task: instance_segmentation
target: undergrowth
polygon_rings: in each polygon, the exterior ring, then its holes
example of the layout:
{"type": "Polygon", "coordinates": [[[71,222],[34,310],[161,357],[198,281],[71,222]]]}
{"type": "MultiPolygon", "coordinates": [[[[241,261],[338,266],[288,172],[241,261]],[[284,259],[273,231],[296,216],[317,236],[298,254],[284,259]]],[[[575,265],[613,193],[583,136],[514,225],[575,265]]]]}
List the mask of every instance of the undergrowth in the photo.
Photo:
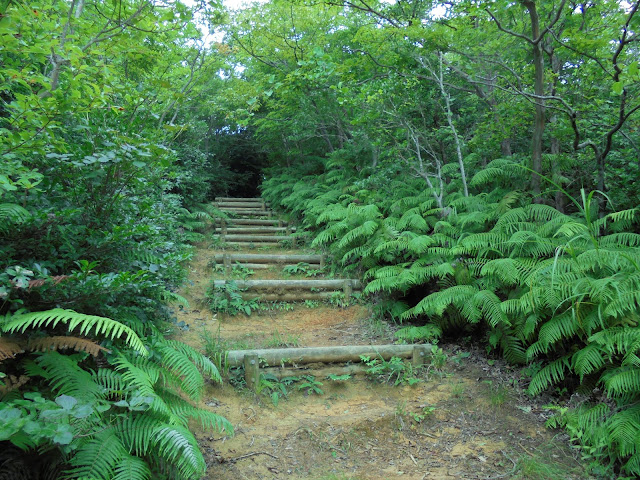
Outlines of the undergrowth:
{"type": "Polygon", "coordinates": [[[263,185],[263,196],[273,205],[278,205],[315,235],[311,245],[326,248],[346,271],[364,278],[364,293],[374,300],[378,313],[399,324],[412,320],[412,325],[402,325],[395,335],[398,340],[435,342],[444,335],[472,336],[482,340],[489,353],[502,355],[509,362],[521,365],[537,365],[527,391],[533,396],[554,388],[586,395],[586,404],[578,409],[560,409],[549,425],[566,428],[585,455],[625,474],[640,474],[640,370],[640,331],[638,326],[640,302],[640,212],[637,208],[607,213],[598,208],[597,194],[580,191],[576,198],[562,192],[570,203],[565,213],[545,204],[534,203],[517,181],[525,170],[511,160],[497,159],[475,175],[468,185],[478,193],[462,197],[454,180],[447,188],[444,208],[439,209],[433,192],[418,180],[382,168],[366,177],[337,167],[339,160],[327,160],[323,175],[299,176],[294,169],[272,175],[263,185]]]}

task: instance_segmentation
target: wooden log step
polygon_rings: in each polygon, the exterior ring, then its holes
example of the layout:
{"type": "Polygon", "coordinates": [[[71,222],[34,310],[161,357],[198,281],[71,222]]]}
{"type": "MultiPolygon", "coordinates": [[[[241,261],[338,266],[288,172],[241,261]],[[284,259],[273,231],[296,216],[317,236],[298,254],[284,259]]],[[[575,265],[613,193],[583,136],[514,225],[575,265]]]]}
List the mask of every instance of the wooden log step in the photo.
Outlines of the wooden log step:
{"type": "Polygon", "coordinates": [[[257,204],[255,205],[248,205],[246,206],[229,204],[228,206],[221,206],[218,210],[225,211],[233,211],[233,212],[245,210],[254,211],[259,211],[263,212],[264,211],[271,210],[257,204]]]}
{"type": "Polygon", "coordinates": [[[251,242],[226,242],[225,245],[230,247],[247,248],[251,249],[255,248],[268,247],[278,247],[282,248],[282,244],[275,242],[257,242],[259,243],[251,242]]]}
{"type": "Polygon", "coordinates": [[[313,363],[345,363],[350,362],[357,363],[361,362],[361,356],[388,360],[392,357],[407,358],[414,359],[414,351],[418,363],[420,357],[425,357],[431,349],[431,345],[423,344],[421,345],[368,345],[346,346],[314,347],[270,349],[244,350],[229,351],[227,355],[227,365],[233,367],[242,365],[246,356],[256,356],[260,359],[260,363],[269,366],[306,364],[313,363]]]}
{"type": "Polygon", "coordinates": [[[240,208],[259,208],[266,211],[266,204],[262,203],[252,202],[216,202],[214,205],[220,209],[225,208],[231,208],[235,209],[240,208]]]}
{"type": "Polygon", "coordinates": [[[220,211],[231,214],[250,216],[266,216],[270,217],[274,216],[274,212],[270,210],[252,209],[239,209],[221,208],[220,211]]]}
{"type": "Polygon", "coordinates": [[[243,300],[248,301],[252,300],[261,301],[292,302],[298,302],[308,300],[324,301],[330,298],[334,295],[342,293],[339,291],[332,291],[330,292],[306,292],[284,293],[280,294],[274,293],[261,294],[248,292],[243,292],[240,294],[243,300]]]}
{"type": "Polygon", "coordinates": [[[257,226],[253,226],[236,227],[228,226],[226,227],[216,227],[214,231],[219,234],[226,232],[226,234],[273,234],[280,233],[289,234],[296,231],[296,227],[289,227],[257,226]]]}
{"type": "Polygon", "coordinates": [[[229,197],[216,197],[215,200],[217,202],[243,202],[260,203],[265,203],[265,201],[261,198],[251,198],[229,197]]]}
{"type": "Polygon", "coordinates": [[[282,235],[218,235],[214,237],[219,238],[223,241],[227,241],[231,242],[235,241],[240,242],[272,242],[276,241],[280,242],[287,241],[293,241],[294,237],[290,236],[282,235]]]}
{"type": "Polygon", "coordinates": [[[319,364],[314,365],[308,364],[303,367],[295,368],[284,368],[280,366],[262,368],[259,370],[265,374],[271,375],[280,380],[290,377],[298,377],[307,375],[311,375],[317,378],[326,378],[330,375],[340,376],[345,375],[364,375],[370,367],[362,363],[357,364],[347,365],[342,366],[319,364]]]}
{"type": "Polygon", "coordinates": [[[295,264],[300,263],[319,264],[323,264],[325,260],[324,255],[282,254],[218,254],[214,256],[214,261],[217,263],[224,263],[225,259],[225,256],[228,256],[229,262],[233,263],[238,262],[243,263],[241,262],[272,264],[295,264]]]}
{"type": "MultiPolygon", "coordinates": [[[[236,262],[230,264],[230,268],[237,264],[241,265],[243,267],[254,270],[263,270],[268,269],[274,266],[270,264],[254,263],[248,263],[236,262]]],[[[298,264],[285,264],[281,265],[277,265],[283,268],[290,267],[296,267],[298,264]]],[[[310,264],[309,263],[310,267],[314,267],[318,268],[321,266],[318,264],[310,264]]]]}
{"type": "MultiPolygon", "coordinates": [[[[341,289],[349,286],[353,289],[360,289],[362,286],[360,281],[355,279],[315,279],[293,280],[272,280],[239,280],[235,281],[236,285],[241,289],[252,289],[256,290],[265,289],[310,289],[314,288],[325,289],[341,289]]],[[[214,283],[216,287],[225,285],[228,281],[226,280],[215,280],[214,283]]]]}
{"type": "Polygon", "coordinates": [[[280,220],[276,218],[270,219],[246,218],[231,218],[229,219],[225,219],[224,221],[220,219],[215,219],[216,224],[225,224],[229,226],[236,225],[249,225],[276,226],[280,226],[278,227],[286,226],[288,222],[280,220]]]}

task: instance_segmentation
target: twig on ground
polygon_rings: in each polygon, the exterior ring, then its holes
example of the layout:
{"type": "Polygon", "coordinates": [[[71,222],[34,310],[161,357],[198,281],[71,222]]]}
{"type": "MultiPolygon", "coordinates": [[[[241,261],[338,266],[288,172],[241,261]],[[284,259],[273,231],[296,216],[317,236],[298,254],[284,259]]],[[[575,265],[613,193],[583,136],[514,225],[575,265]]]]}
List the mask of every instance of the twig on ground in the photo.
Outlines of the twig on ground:
{"type": "Polygon", "coordinates": [[[219,463],[235,463],[238,461],[254,456],[261,455],[265,455],[277,460],[279,459],[278,457],[266,452],[252,452],[247,454],[246,454],[236,457],[228,459],[221,458],[219,463]]]}

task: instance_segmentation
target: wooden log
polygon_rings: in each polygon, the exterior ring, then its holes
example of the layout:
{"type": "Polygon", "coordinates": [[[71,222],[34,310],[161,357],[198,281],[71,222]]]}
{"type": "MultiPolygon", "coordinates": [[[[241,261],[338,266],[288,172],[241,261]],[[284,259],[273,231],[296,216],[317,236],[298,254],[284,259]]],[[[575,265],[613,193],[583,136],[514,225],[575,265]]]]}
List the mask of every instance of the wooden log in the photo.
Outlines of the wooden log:
{"type": "Polygon", "coordinates": [[[266,302],[270,301],[281,302],[301,302],[307,300],[320,301],[324,301],[341,292],[337,291],[332,291],[328,292],[302,292],[284,293],[280,294],[276,293],[268,293],[262,294],[255,292],[242,292],[241,296],[243,300],[248,301],[253,300],[266,302]]]}
{"type": "MultiPolygon", "coordinates": [[[[269,279],[265,280],[240,280],[234,281],[240,289],[308,289],[317,288],[341,290],[345,283],[345,279],[318,279],[284,280],[276,280],[269,279]]],[[[351,279],[351,284],[354,289],[361,289],[361,283],[355,279],[351,279]]],[[[214,280],[214,286],[224,286],[228,281],[226,280],[214,280]]]]}
{"type": "MultiPolygon", "coordinates": [[[[299,263],[320,264],[324,261],[324,255],[283,254],[279,255],[275,254],[229,254],[232,262],[246,262],[255,263],[278,264],[295,264],[299,263]]],[[[214,256],[214,261],[219,264],[223,259],[223,254],[218,254],[214,256]]]]}
{"type": "Polygon", "coordinates": [[[353,290],[354,281],[353,281],[349,279],[345,279],[343,283],[343,291],[345,299],[348,300],[350,299],[352,294],[353,290]]]}
{"type": "Polygon", "coordinates": [[[217,202],[244,202],[259,203],[259,204],[264,202],[265,201],[261,198],[252,198],[220,197],[216,197],[215,200],[217,202]]]}
{"type": "Polygon", "coordinates": [[[226,224],[219,228],[215,228],[213,232],[217,233],[240,234],[272,234],[281,233],[286,235],[290,235],[292,231],[295,232],[295,227],[289,228],[284,227],[282,228],[278,227],[264,226],[252,226],[236,227],[226,226],[226,224]]]}
{"type": "Polygon", "coordinates": [[[414,345],[358,345],[356,346],[341,346],[294,348],[246,350],[229,351],[227,355],[227,365],[231,367],[239,366],[243,364],[246,355],[257,355],[262,363],[268,366],[289,365],[316,363],[343,363],[352,362],[357,363],[361,362],[361,355],[373,359],[378,357],[388,361],[391,357],[412,358],[414,345]]]}
{"type": "Polygon", "coordinates": [[[258,355],[254,354],[244,355],[243,362],[245,369],[245,380],[248,388],[254,391],[258,388],[260,378],[259,359],[258,355]]]}
{"type": "Polygon", "coordinates": [[[238,215],[249,216],[262,216],[271,217],[275,213],[269,210],[253,209],[229,209],[225,208],[220,210],[226,213],[238,215]]]}
{"type": "Polygon", "coordinates": [[[262,373],[271,375],[280,380],[289,377],[298,377],[307,375],[311,375],[317,378],[323,379],[331,375],[364,375],[369,367],[363,364],[358,364],[341,366],[321,364],[306,366],[299,368],[267,367],[261,369],[262,373]]]}
{"type": "Polygon", "coordinates": [[[293,241],[293,236],[275,235],[249,235],[227,234],[225,235],[220,235],[221,240],[226,241],[253,242],[274,242],[293,241]]]}
{"type": "Polygon", "coordinates": [[[250,209],[246,208],[240,209],[224,208],[219,209],[223,212],[228,213],[239,215],[260,215],[267,216],[273,213],[273,212],[269,210],[255,209],[250,209]]]}
{"type": "MultiPolygon", "coordinates": [[[[234,218],[230,219],[227,219],[226,222],[228,226],[239,225],[258,225],[275,226],[279,224],[279,220],[275,219],[268,219],[246,218],[234,218]]],[[[218,221],[216,218],[216,223],[221,223],[226,220],[218,221]]]]}
{"type": "Polygon", "coordinates": [[[263,210],[267,210],[262,202],[216,202],[216,207],[220,209],[225,208],[259,208],[263,210]]]}
{"type": "Polygon", "coordinates": [[[412,365],[415,367],[421,367],[427,363],[427,356],[431,350],[431,346],[426,344],[419,344],[414,346],[414,349],[412,355],[412,365]]]}
{"type": "MultiPolygon", "coordinates": [[[[254,270],[265,270],[274,267],[284,267],[282,268],[291,267],[296,267],[298,264],[289,264],[287,265],[283,264],[281,265],[261,263],[252,263],[236,262],[231,265],[231,269],[234,265],[238,264],[246,268],[254,270]]],[[[313,267],[315,265],[309,264],[313,267]]]]}
{"type": "Polygon", "coordinates": [[[277,247],[282,248],[282,244],[275,242],[226,242],[225,245],[229,247],[245,248],[252,249],[260,248],[265,247],[277,247]]]}

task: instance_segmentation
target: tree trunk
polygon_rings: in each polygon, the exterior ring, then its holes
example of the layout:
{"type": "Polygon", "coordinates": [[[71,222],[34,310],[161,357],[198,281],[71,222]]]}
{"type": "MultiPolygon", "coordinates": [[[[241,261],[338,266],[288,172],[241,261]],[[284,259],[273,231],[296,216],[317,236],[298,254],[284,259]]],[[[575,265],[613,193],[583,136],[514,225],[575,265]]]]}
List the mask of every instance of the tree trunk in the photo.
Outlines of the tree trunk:
{"type": "Polygon", "coordinates": [[[531,0],[522,0],[522,4],[527,8],[530,17],[533,43],[534,83],[534,92],[536,96],[534,123],[534,127],[532,139],[532,160],[531,165],[533,171],[531,181],[531,186],[534,196],[534,203],[541,203],[541,186],[543,135],[545,126],[545,107],[543,98],[544,94],[544,61],[542,40],[540,37],[540,23],[535,1],[531,0]]]}

